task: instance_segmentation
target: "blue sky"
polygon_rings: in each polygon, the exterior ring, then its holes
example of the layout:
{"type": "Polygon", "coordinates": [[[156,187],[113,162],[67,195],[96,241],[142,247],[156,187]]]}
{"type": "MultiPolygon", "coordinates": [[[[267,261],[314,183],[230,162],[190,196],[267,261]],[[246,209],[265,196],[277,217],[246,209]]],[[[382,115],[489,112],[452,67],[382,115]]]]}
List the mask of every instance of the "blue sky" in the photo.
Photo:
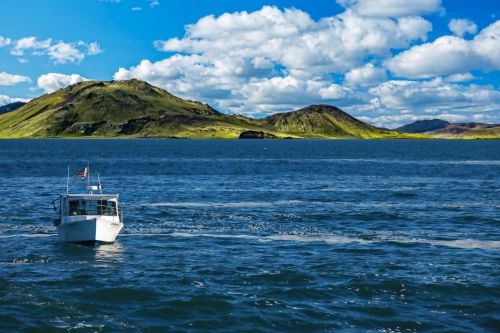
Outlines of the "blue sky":
{"type": "Polygon", "coordinates": [[[0,4],[0,105],[20,99],[26,100],[61,87],[86,79],[104,80],[138,78],[159,86],[177,95],[206,102],[222,111],[260,117],[276,112],[289,111],[311,104],[331,104],[339,106],[359,118],[376,125],[391,127],[419,119],[439,117],[453,121],[473,121],[500,123],[500,2],[492,0],[461,1],[439,0],[345,0],[315,1],[293,0],[269,1],[219,0],[215,1],[119,0],[44,1],[30,0],[2,0],[0,4]]]}

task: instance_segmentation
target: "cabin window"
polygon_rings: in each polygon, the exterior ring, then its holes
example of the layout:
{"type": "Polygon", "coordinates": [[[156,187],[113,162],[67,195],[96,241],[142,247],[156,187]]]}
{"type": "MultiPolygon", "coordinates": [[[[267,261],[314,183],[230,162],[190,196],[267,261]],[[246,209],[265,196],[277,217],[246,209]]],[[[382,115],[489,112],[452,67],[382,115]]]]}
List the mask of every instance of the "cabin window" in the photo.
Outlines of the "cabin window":
{"type": "Polygon", "coordinates": [[[94,200],[80,199],[76,200],[68,200],[68,216],[89,215],[96,215],[117,216],[117,211],[116,202],[109,200],[94,200]]]}
{"type": "Polygon", "coordinates": [[[73,201],[69,201],[69,215],[73,216],[74,215],[81,215],[79,212],[79,201],[77,200],[71,200],[73,201]]]}

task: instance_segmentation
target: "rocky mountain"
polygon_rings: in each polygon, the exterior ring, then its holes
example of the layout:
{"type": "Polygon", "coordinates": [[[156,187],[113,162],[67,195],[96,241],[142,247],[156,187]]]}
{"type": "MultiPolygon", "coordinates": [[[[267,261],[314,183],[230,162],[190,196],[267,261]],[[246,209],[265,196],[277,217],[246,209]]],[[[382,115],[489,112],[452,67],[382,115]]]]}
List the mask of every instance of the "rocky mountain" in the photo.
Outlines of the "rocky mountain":
{"type": "Polygon", "coordinates": [[[12,103],[1,106],[0,107],[0,115],[6,113],[13,111],[21,107],[27,103],[21,102],[14,102],[12,103]]]}
{"type": "Polygon", "coordinates": [[[239,138],[241,133],[250,131],[263,132],[256,137],[297,138],[383,138],[388,137],[407,138],[416,136],[377,128],[357,120],[336,107],[324,105],[315,105],[297,111],[277,114],[261,119],[254,119],[236,115],[228,115],[217,111],[206,104],[177,97],[159,88],[142,81],[133,79],[124,81],[87,81],[78,83],[34,99],[17,110],[0,115],[0,137],[117,137],[121,136],[138,137],[218,138],[239,138]]]}
{"type": "Polygon", "coordinates": [[[470,122],[468,123],[450,123],[446,121],[438,119],[434,119],[430,120],[422,120],[394,129],[397,131],[411,133],[417,133],[427,135],[431,137],[438,138],[474,139],[486,139],[495,138],[500,139],[500,124],[487,124],[470,122]]]}
{"type": "Polygon", "coordinates": [[[500,124],[490,124],[476,123],[472,122],[470,123],[449,123],[446,127],[442,128],[429,132],[424,133],[437,138],[452,138],[475,139],[500,139],[500,124]]]}

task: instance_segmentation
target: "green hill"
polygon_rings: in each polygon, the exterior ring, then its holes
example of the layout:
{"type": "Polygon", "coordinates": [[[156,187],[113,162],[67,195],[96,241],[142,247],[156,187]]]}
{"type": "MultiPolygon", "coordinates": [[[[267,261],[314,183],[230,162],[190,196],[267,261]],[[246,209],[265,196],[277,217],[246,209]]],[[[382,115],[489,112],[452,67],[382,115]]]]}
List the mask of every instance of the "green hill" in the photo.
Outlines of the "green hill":
{"type": "Polygon", "coordinates": [[[254,119],[241,116],[224,114],[203,103],[181,99],[159,88],[142,81],[133,79],[125,81],[85,81],[36,98],[17,110],[0,115],[0,137],[9,138],[32,137],[165,137],[192,138],[238,138],[242,132],[251,131],[265,132],[263,137],[334,138],[373,138],[396,137],[406,138],[415,136],[380,129],[364,123],[352,117],[335,107],[315,105],[293,112],[277,114],[261,119],[254,119]]]}
{"type": "Polygon", "coordinates": [[[401,133],[381,129],[367,124],[358,120],[336,107],[327,105],[313,105],[294,112],[280,113],[269,116],[263,120],[263,126],[278,132],[282,132],[301,137],[318,138],[329,138],[333,137],[350,138],[377,138],[402,137],[401,133]]]}

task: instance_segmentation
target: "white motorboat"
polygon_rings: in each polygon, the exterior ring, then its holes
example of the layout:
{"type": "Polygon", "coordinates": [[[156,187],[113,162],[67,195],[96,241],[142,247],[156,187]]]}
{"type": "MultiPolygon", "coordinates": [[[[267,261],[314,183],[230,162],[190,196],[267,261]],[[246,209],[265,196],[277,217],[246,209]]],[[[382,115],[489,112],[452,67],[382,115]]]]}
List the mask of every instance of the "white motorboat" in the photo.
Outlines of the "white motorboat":
{"type": "Polygon", "coordinates": [[[69,168],[68,166],[67,192],[53,202],[55,210],[58,212],[59,216],[54,223],[57,227],[59,239],[66,242],[83,243],[93,244],[101,242],[108,243],[114,242],[123,225],[123,218],[119,206],[119,194],[103,194],[99,174],[97,174],[98,185],[91,185],[91,178],[90,167],[88,166],[74,176],[76,186],[81,179],[86,180],[86,193],[80,194],[70,194],[70,181],[69,168]]]}

